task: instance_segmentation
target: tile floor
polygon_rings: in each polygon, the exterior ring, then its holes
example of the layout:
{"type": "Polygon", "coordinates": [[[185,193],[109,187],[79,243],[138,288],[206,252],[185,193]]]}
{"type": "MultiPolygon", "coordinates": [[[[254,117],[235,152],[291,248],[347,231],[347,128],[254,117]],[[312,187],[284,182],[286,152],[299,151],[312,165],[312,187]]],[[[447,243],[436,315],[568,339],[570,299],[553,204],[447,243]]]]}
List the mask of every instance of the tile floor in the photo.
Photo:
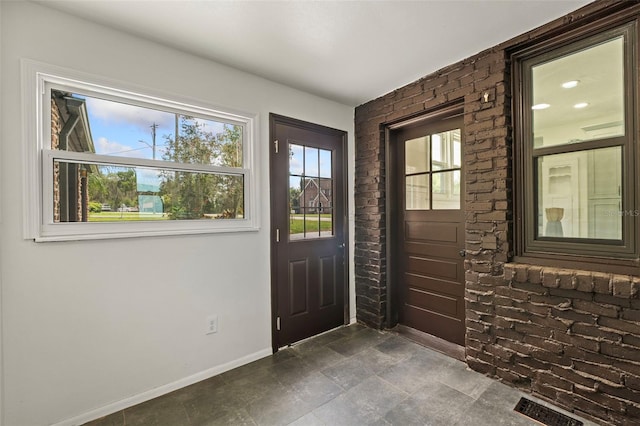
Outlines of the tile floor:
{"type": "MultiPolygon", "coordinates": [[[[86,424],[91,426],[172,425],[281,425],[304,426],[327,425],[466,425],[480,426],[513,425],[535,425],[538,424],[514,412],[513,408],[523,394],[509,387],[466,368],[464,363],[421,346],[391,332],[381,332],[358,325],[352,325],[313,338],[265,358],[163,396],[86,424]]],[[[587,426],[594,424],[583,420],[587,426]]]]}

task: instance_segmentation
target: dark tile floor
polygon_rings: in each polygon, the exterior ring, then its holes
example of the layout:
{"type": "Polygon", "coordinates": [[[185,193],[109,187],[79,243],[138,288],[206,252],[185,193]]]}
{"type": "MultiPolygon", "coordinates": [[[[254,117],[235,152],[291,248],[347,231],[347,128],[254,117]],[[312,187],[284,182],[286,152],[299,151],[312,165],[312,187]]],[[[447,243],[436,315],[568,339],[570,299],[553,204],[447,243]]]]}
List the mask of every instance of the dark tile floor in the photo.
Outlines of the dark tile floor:
{"type": "Polygon", "coordinates": [[[304,426],[327,425],[470,425],[477,426],[516,425],[532,425],[536,423],[514,412],[513,408],[523,393],[468,369],[464,363],[421,346],[391,332],[381,332],[358,325],[353,325],[321,335],[265,358],[163,396],[89,423],[93,426],[169,425],[287,425],[304,426]]]}

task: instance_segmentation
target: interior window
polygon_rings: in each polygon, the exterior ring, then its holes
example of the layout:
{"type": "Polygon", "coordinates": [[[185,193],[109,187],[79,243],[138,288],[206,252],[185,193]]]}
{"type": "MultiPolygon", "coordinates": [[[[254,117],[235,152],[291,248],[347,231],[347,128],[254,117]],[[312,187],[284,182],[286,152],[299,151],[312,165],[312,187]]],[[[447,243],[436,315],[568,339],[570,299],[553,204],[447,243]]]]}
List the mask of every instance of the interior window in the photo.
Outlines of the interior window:
{"type": "Polygon", "coordinates": [[[637,213],[635,195],[636,181],[633,174],[635,167],[634,120],[630,119],[633,115],[635,91],[635,69],[628,65],[632,47],[635,43],[634,26],[629,25],[517,60],[523,90],[520,94],[522,109],[517,113],[522,127],[519,150],[523,176],[516,176],[521,203],[518,210],[520,234],[522,238],[521,253],[539,255],[561,253],[580,255],[628,257],[635,256],[635,234],[637,213]]]}

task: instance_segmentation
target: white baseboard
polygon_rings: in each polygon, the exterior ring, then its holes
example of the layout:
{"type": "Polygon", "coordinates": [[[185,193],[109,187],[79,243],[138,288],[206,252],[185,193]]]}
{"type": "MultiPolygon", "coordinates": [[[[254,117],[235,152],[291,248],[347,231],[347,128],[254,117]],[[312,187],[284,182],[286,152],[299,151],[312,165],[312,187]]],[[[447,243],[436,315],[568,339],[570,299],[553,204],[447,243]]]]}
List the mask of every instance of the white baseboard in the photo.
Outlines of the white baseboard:
{"type": "Polygon", "coordinates": [[[208,369],[176,381],[106,405],[54,424],[53,426],[74,426],[83,424],[90,421],[95,420],[110,414],[144,402],[198,382],[270,355],[272,354],[272,349],[268,348],[218,366],[208,369]]]}

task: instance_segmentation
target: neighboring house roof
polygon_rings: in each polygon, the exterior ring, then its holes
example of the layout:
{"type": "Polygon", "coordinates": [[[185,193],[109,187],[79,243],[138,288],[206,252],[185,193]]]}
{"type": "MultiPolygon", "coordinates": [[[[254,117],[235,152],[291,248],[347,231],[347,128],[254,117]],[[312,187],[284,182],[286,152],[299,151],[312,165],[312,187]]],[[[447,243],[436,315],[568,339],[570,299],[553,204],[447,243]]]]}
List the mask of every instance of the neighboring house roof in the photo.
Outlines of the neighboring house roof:
{"type": "Polygon", "coordinates": [[[62,94],[57,91],[58,95],[54,97],[54,101],[58,107],[63,123],[63,127],[60,133],[60,144],[62,149],[75,152],[88,152],[95,153],[95,148],[91,133],[85,100],[71,96],[70,94],[62,94]]]}
{"type": "Polygon", "coordinates": [[[320,184],[318,184],[318,178],[312,178],[306,180],[304,191],[300,196],[301,199],[305,199],[309,200],[307,197],[308,194],[312,194],[315,189],[315,196],[310,200],[315,202],[320,201],[320,197],[324,198],[325,202],[331,202],[330,198],[326,195],[325,191],[328,189],[331,189],[331,180],[327,179],[323,180],[320,180],[320,184]],[[323,186],[323,182],[327,182],[330,186],[327,188],[320,188],[323,186]],[[313,186],[310,188],[311,184],[313,186]]]}

